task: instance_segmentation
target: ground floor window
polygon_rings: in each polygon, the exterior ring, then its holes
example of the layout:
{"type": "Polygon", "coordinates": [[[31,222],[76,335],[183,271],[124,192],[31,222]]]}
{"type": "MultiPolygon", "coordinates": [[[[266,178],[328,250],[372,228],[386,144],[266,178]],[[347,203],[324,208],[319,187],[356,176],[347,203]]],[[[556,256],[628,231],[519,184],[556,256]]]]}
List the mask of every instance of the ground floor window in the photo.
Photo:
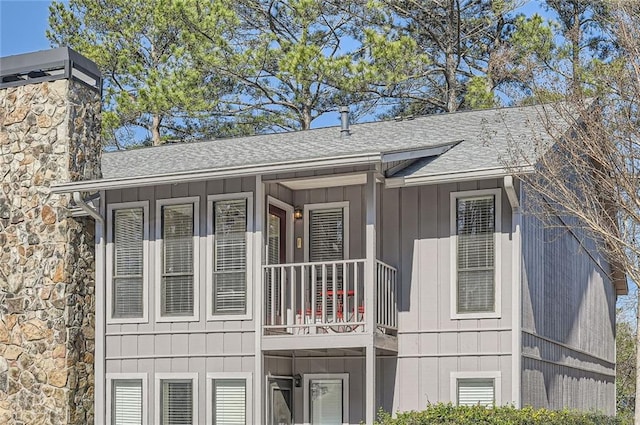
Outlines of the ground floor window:
{"type": "Polygon", "coordinates": [[[349,381],[348,374],[304,374],[304,391],[305,423],[318,424],[328,425],[348,423],[349,381]]]}
{"type": "Polygon", "coordinates": [[[207,375],[207,398],[208,402],[207,419],[207,424],[218,425],[246,425],[252,423],[251,418],[250,403],[247,401],[251,399],[251,373],[211,373],[207,375]]]}
{"type": "Polygon", "coordinates": [[[197,396],[197,381],[196,374],[160,374],[156,376],[157,387],[156,385],[158,404],[156,411],[161,425],[192,425],[197,423],[197,408],[196,404],[197,396]]]}
{"type": "Polygon", "coordinates": [[[452,401],[459,405],[473,406],[474,405],[491,406],[500,404],[500,372],[454,372],[451,376],[452,401]]]}
{"type": "Polygon", "coordinates": [[[112,425],[143,425],[146,421],[146,407],[145,403],[146,391],[146,375],[142,374],[108,374],[107,377],[107,424],[112,425]]]}

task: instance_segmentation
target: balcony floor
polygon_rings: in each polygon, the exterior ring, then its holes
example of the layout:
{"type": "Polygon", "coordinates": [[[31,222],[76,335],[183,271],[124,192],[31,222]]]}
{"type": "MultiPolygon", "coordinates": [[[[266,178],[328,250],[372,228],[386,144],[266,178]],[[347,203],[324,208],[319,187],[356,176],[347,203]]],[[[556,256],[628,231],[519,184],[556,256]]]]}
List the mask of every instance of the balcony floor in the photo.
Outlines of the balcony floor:
{"type": "Polygon", "coordinates": [[[323,333],[299,335],[290,334],[266,335],[262,337],[262,351],[281,350],[308,350],[337,349],[360,348],[368,346],[372,342],[375,347],[396,354],[398,350],[397,337],[377,332],[373,334],[361,332],[350,332],[348,333],[323,333]]]}

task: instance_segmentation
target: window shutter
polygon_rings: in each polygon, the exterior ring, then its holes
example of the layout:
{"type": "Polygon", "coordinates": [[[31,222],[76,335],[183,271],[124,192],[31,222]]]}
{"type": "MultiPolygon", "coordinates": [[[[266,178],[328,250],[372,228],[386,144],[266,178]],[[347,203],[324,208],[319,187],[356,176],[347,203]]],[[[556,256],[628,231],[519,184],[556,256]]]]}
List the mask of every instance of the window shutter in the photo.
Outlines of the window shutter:
{"type": "Polygon", "coordinates": [[[247,219],[247,203],[245,199],[239,200],[219,201],[214,203],[214,235],[213,308],[213,314],[242,314],[246,312],[246,296],[247,292],[246,271],[246,262],[247,246],[246,241],[247,219]]]}
{"type": "Polygon", "coordinates": [[[311,210],[310,215],[309,234],[310,238],[309,245],[309,260],[312,262],[318,262],[344,259],[344,215],[342,207],[341,208],[325,209],[311,210]]]}
{"type": "Polygon", "coordinates": [[[214,425],[246,425],[246,381],[243,379],[222,379],[218,380],[214,380],[214,425]]]}
{"type": "Polygon", "coordinates": [[[193,281],[194,249],[194,218],[193,203],[184,205],[167,205],[162,208],[163,267],[162,280],[162,302],[161,315],[166,316],[193,315],[193,298],[194,294],[193,281]]]}
{"type": "Polygon", "coordinates": [[[343,424],[343,395],[342,380],[338,379],[319,379],[310,381],[310,416],[312,424],[343,424]]]}
{"type": "Polygon", "coordinates": [[[143,253],[144,225],[143,208],[118,209],[113,212],[113,260],[112,315],[116,318],[134,318],[143,316],[143,279],[144,257],[143,253]]]}
{"type": "Polygon", "coordinates": [[[457,279],[458,313],[477,312],[490,312],[495,310],[495,290],[494,286],[495,262],[495,202],[493,196],[463,199],[457,199],[457,279]]]}
{"type": "Polygon", "coordinates": [[[162,380],[161,397],[161,421],[162,425],[193,425],[193,409],[192,380],[162,380]]]}
{"type": "Polygon", "coordinates": [[[142,425],[142,380],[135,380],[113,380],[112,383],[112,425],[142,425]]]}
{"type": "Polygon", "coordinates": [[[469,406],[476,405],[489,406],[493,405],[495,400],[494,395],[494,379],[459,379],[457,384],[458,386],[458,405],[465,405],[469,406]]]}

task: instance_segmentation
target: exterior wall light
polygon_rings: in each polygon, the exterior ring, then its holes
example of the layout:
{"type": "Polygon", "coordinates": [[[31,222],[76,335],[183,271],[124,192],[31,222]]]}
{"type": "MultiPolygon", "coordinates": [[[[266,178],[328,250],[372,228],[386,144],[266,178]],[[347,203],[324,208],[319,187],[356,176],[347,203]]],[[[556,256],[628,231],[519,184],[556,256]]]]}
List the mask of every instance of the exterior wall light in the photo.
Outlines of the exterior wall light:
{"type": "Polygon", "coordinates": [[[303,218],[303,211],[300,207],[296,207],[294,211],[294,219],[299,220],[303,218]]]}

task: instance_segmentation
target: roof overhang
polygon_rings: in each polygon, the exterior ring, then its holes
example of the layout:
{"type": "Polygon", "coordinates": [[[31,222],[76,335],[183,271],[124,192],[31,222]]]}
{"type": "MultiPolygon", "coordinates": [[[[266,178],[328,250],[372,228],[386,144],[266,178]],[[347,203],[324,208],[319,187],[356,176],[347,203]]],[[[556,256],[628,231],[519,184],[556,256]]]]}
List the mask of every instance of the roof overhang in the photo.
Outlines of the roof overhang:
{"type": "Polygon", "coordinates": [[[497,178],[502,178],[509,175],[527,173],[533,172],[535,168],[527,166],[528,167],[521,167],[516,170],[501,167],[459,171],[454,173],[438,173],[428,174],[410,175],[399,177],[386,178],[386,187],[390,188],[447,183],[473,180],[497,178]]]}
{"type": "Polygon", "coordinates": [[[145,176],[136,176],[125,178],[111,178],[65,183],[52,186],[52,193],[92,192],[106,190],[122,189],[132,187],[138,187],[212,180],[224,178],[243,177],[275,173],[294,172],[314,170],[325,168],[374,164],[379,164],[381,160],[381,152],[370,152],[354,155],[346,155],[338,157],[331,157],[297,161],[292,161],[268,164],[237,167],[228,167],[222,168],[145,176]]]}

